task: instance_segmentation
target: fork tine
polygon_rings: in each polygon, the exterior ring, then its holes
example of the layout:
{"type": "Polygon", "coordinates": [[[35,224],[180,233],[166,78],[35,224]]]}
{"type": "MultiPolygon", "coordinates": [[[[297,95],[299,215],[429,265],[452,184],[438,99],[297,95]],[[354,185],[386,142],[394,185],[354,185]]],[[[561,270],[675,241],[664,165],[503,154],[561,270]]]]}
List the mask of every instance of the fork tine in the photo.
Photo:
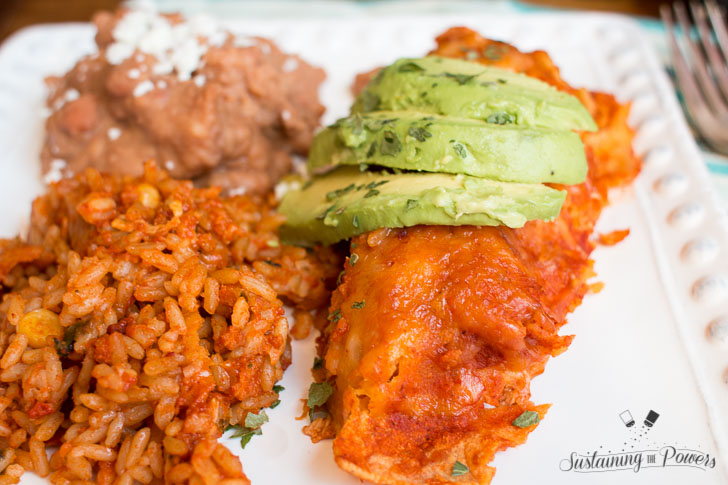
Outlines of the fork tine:
{"type": "Polygon", "coordinates": [[[700,48],[693,39],[691,35],[691,30],[692,26],[686,8],[682,2],[675,2],[673,6],[675,14],[682,29],[684,38],[689,50],[692,54],[693,60],[692,64],[696,73],[698,82],[705,94],[710,105],[719,112],[721,116],[728,114],[728,108],[706,68],[705,58],[700,48]]]}
{"type": "Polygon", "coordinates": [[[721,50],[723,54],[724,58],[728,59],[728,31],[726,28],[725,22],[720,8],[716,2],[712,0],[706,0],[706,6],[707,12],[721,50]]]}
{"type": "Polygon", "coordinates": [[[723,100],[728,100],[728,71],[724,58],[721,54],[718,47],[713,41],[711,31],[708,24],[707,15],[704,5],[691,1],[690,5],[693,15],[704,50],[707,55],[709,63],[714,76],[717,78],[717,86],[723,96],[723,100]]]}
{"type": "Polygon", "coordinates": [[[664,4],[660,8],[660,13],[667,32],[677,80],[692,119],[700,130],[705,123],[705,118],[713,116],[708,109],[703,97],[677,41],[671,6],[664,4]]]}

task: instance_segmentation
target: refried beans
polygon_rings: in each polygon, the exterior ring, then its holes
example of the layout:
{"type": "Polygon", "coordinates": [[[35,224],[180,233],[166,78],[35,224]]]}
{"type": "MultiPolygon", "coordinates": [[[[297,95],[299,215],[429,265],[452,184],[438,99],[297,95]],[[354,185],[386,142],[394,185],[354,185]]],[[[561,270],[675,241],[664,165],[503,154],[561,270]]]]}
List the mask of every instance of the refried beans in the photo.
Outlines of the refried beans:
{"type": "Polygon", "coordinates": [[[153,159],[176,178],[194,178],[198,184],[220,186],[233,193],[263,193],[271,189],[278,179],[291,170],[293,154],[305,155],[324,109],[316,93],[325,76],[323,70],[311,66],[298,57],[281,52],[275,44],[265,38],[236,36],[222,29],[209,17],[197,17],[186,20],[178,15],[159,15],[145,11],[122,10],[113,13],[103,12],[95,16],[97,53],[83,58],[65,76],[48,78],[50,114],[46,122],[46,135],[41,157],[46,181],[79,173],[89,166],[110,173],[141,175],[145,161],[153,159]]]}

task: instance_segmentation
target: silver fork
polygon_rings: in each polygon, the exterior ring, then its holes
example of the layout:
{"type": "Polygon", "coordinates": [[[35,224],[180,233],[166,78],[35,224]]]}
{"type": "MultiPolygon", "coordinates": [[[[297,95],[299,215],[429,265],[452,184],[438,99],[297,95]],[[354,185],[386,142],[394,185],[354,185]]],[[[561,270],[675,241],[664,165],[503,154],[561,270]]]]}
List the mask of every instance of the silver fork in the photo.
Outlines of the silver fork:
{"type": "Polygon", "coordinates": [[[661,6],[660,12],[668,34],[676,77],[688,111],[694,126],[706,143],[719,152],[728,154],[728,66],[726,62],[728,58],[728,31],[721,7],[713,0],[705,0],[704,3],[690,2],[690,8],[699,39],[697,41],[691,33],[693,24],[685,4],[681,2],[661,6]],[[684,39],[685,53],[680,47],[679,36],[674,18],[676,18],[684,39]]]}

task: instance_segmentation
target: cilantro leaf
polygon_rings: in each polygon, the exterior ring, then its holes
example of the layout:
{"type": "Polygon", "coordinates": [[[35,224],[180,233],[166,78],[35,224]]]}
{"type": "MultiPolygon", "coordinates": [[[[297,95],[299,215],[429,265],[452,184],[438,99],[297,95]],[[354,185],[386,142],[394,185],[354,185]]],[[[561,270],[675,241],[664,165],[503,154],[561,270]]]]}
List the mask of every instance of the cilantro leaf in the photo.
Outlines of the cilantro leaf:
{"type": "Polygon", "coordinates": [[[539,414],[534,411],[526,410],[512,422],[513,425],[520,428],[525,428],[537,424],[540,420],[539,414]]]}
{"type": "Polygon", "coordinates": [[[264,410],[261,410],[258,414],[250,412],[246,415],[245,422],[245,426],[250,429],[256,429],[258,428],[270,420],[264,410]]]}
{"type": "Polygon", "coordinates": [[[383,132],[383,136],[380,148],[381,155],[394,156],[401,152],[402,148],[402,144],[397,135],[392,130],[386,130],[383,132]]]}
{"type": "Polygon", "coordinates": [[[411,126],[408,131],[408,134],[420,142],[425,142],[427,138],[432,137],[432,135],[429,131],[422,127],[417,127],[411,126]]]}
{"type": "Polygon", "coordinates": [[[327,382],[315,383],[315,382],[310,385],[307,403],[312,410],[316,406],[324,405],[326,402],[333,393],[333,386],[327,382]]]}
{"type": "Polygon", "coordinates": [[[467,158],[467,150],[462,144],[458,143],[454,143],[453,147],[456,152],[460,158],[464,159],[467,158]]]}
{"type": "Polygon", "coordinates": [[[469,468],[464,464],[458,461],[455,461],[451,471],[451,476],[455,477],[463,475],[469,472],[469,468]]]}
{"type": "Polygon", "coordinates": [[[486,122],[489,123],[501,125],[515,123],[516,119],[514,115],[506,112],[495,112],[490,115],[486,118],[486,122]]]}
{"type": "Polygon", "coordinates": [[[414,62],[409,62],[403,63],[403,64],[399,66],[398,71],[401,72],[421,72],[425,70],[424,68],[414,62]]]}

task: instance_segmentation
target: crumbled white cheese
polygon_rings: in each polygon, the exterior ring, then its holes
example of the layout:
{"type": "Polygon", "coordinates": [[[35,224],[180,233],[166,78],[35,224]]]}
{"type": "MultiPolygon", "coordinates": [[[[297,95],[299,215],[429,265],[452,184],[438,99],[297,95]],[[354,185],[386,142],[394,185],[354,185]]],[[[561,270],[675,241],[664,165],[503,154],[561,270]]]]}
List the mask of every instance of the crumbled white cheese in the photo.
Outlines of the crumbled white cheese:
{"type": "Polygon", "coordinates": [[[228,38],[228,33],[223,31],[218,31],[209,37],[208,40],[209,45],[216,47],[220,47],[225,44],[228,38]]]}
{"type": "Polygon", "coordinates": [[[291,114],[289,110],[283,110],[281,113],[281,118],[286,121],[290,119],[291,118],[291,114]]]}
{"type": "Polygon", "coordinates": [[[67,90],[64,94],[64,99],[68,102],[74,101],[78,99],[80,96],[80,92],[77,90],[72,88],[67,90]]]}
{"type": "Polygon", "coordinates": [[[158,75],[162,75],[171,74],[174,69],[173,63],[166,61],[162,62],[157,62],[152,68],[152,73],[158,75]]]}
{"type": "Polygon", "coordinates": [[[202,58],[209,46],[221,46],[227,41],[229,34],[217,24],[215,20],[208,16],[197,16],[173,25],[168,19],[149,10],[131,10],[117,24],[112,33],[114,41],[106,50],[107,60],[112,64],[118,64],[131,57],[135,51],[140,51],[135,58],[139,63],[144,60],[142,53],[154,56],[156,60],[152,70],[155,74],[168,74],[175,72],[181,81],[189,80],[194,72],[201,66],[202,58]]]}
{"type": "Polygon", "coordinates": [[[164,89],[168,86],[167,85],[166,81],[162,80],[161,80],[156,83],[156,87],[159,89],[164,89]]]}
{"type": "Polygon", "coordinates": [[[228,195],[231,196],[237,196],[245,194],[247,188],[243,187],[236,187],[238,188],[233,188],[228,190],[228,195]]]}
{"type": "Polygon", "coordinates": [[[274,188],[274,193],[277,200],[281,200],[285,194],[293,190],[297,190],[301,188],[301,183],[296,180],[290,182],[285,180],[278,183],[274,188]]]}
{"type": "Polygon", "coordinates": [[[121,64],[121,63],[132,55],[134,51],[134,47],[129,44],[120,43],[116,42],[107,47],[105,54],[107,60],[110,64],[115,65],[121,64]]]}
{"type": "Polygon", "coordinates": [[[299,64],[298,60],[292,57],[288,57],[284,62],[282,66],[283,71],[286,72],[290,72],[294,71],[298,68],[299,64]]]}
{"type": "Polygon", "coordinates": [[[112,34],[114,38],[117,42],[128,44],[134,44],[138,42],[147,31],[147,25],[152,13],[144,10],[132,10],[125,15],[116,25],[112,34]]]}
{"type": "Polygon", "coordinates": [[[178,77],[180,81],[186,81],[190,79],[192,73],[198,68],[202,55],[206,52],[206,47],[200,44],[195,39],[188,39],[181,44],[172,54],[170,58],[178,77]]]}
{"type": "Polygon", "coordinates": [[[243,48],[252,47],[257,45],[257,41],[253,38],[245,36],[235,37],[233,40],[233,46],[243,48]]]}
{"type": "Polygon", "coordinates": [[[175,166],[175,164],[173,160],[166,160],[164,163],[164,168],[169,171],[173,170],[175,166]]]}
{"type": "Polygon", "coordinates": [[[202,74],[198,74],[193,78],[193,82],[199,87],[203,87],[205,85],[206,81],[206,76],[202,74]]]}
{"type": "Polygon", "coordinates": [[[52,159],[50,165],[49,169],[44,177],[44,181],[47,185],[56,182],[57,182],[63,178],[63,170],[67,167],[67,162],[62,159],[52,159]]]}
{"type": "Polygon", "coordinates": [[[52,107],[56,111],[63,107],[66,103],[71,102],[77,100],[80,96],[80,92],[74,88],[70,88],[64,92],[63,96],[57,99],[52,107]]]}
{"type": "Polygon", "coordinates": [[[133,93],[134,97],[140,97],[144,95],[153,90],[155,86],[154,86],[153,82],[149,80],[145,80],[140,83],[134,88],[133,93]]]}
{"type": "Polygon", "coordinates": [[[127,76],[131,79],[138,79],[140,76],[140,70],[136,68],[132,68],[127,72],[127,76]]]}
{"type": "Polygon", "coordinates": [[[113,141],[117,140],[121,135],[121,130],[116,127],[112,127],[108,129],[107,134],[108,138],[113,141]]]}

